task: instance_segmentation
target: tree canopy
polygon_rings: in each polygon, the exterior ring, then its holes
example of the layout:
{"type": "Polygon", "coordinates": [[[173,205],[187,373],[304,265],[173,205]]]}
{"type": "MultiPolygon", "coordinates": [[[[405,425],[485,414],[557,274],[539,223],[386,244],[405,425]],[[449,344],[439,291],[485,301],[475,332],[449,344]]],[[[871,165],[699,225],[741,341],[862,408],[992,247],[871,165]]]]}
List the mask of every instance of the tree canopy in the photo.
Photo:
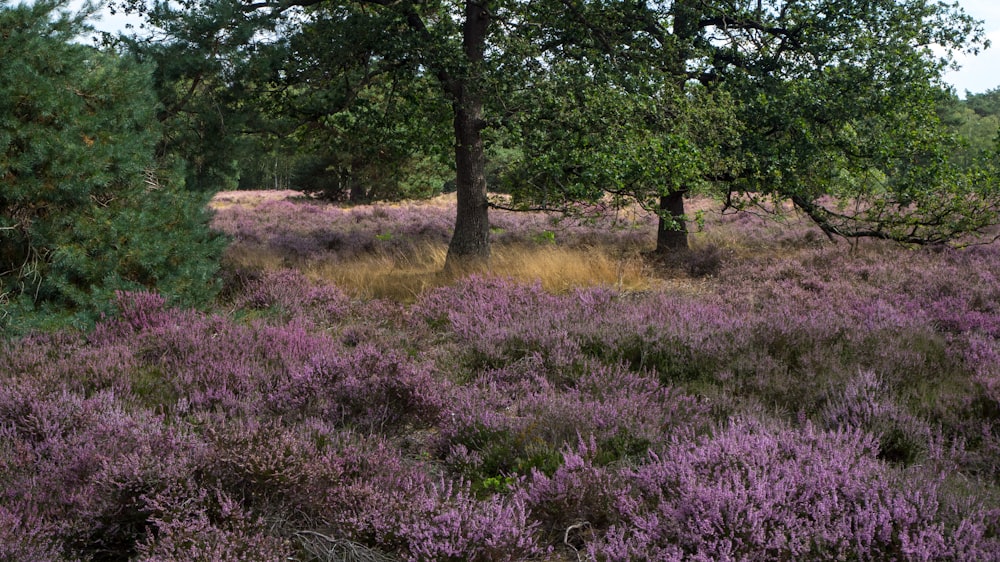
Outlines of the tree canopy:
{"type": "MultiPolygon", "coordinates": [[[[279,120],[302,138],[328,147],[322,169],[363,176],[373,162],[423,162],[451,148],[459,208],[448,261],[489,257],[489,206],[486,177],[487,143],[502,144],[518,156],[498,183],[511,196],[498,203],[521,208],[562,208],[611,196],[617,201],[635,201],[661,214],[660,250],[686,247],[684,196],[695,189],[713,193],[734,209],[789,199],[830,236],[871,236],[913,243],[938,243],[994,223],[997,210],[996,178],[990,166],[957,165],[954,158],[956,135],[942,121],[937,102],[945,88],[940,77],[955,50],[974,51],[987,46],[981,26],[956,5],[928,0],[682,0],[650,2],[595,0],[420,2],[301,0],[284,1],[216,0],[209,2],[158,3],[146,9],[150,24],[165,33],[154,41],[132,43],[138,51],[172,53],[170,60],[198,60],[174,86],[186,95],[213,79],[244,110],[279,120]]],[[[142,0],[122,0],[121,7],[143,10],[142,0]]]]}

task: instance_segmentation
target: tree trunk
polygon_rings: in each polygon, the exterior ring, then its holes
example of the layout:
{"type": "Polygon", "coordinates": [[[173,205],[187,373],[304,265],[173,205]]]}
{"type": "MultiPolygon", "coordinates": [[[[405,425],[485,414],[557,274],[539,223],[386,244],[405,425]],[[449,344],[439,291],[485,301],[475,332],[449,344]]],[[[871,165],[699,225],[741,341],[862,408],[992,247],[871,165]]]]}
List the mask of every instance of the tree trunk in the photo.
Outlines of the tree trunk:
{"type": "Polygon", "coordinates": [[[482,62],[490,20],[486,4],[470,1],[466,5],[463,32],[463,50],[469,66],[464,75],[452,77],[450,87],[454,112],[457,206],[457,213],[454,233],[449,245],[445,265],[446,271],[463,264],[488,261],[490,256],[487,187],[485,176],[485,155],[482,137],[483,121],[483,103],[474,78],[482,62]]]}
{"type": "Polygon", "coordinates": [[[460,263],[487,261],[490,257],[487,191],[484,169],[485,154],[479,126],[481,111],[481,103],[478,99],[471,103],[467,101],[464,107],[456,108],[455,116],[456,148],[456,165],[457,213],[454,232],[448,248],[445,267],[449,269],[460,263]]]}
{"type": "Polygon", "coordinates": [[[658,225],[656,249],[654,253],[661,256],[666,256],[672,253],[688,251],[687,229],[684,214],[684,191],[674,191],[660,198],[660,209],[661,215],[658,225]],[[671,223],[675,221],[679,228],[671,223]],[[665,218],[668,214],[672,220],[665,218]]]}
{"type": "MultiPolygon", "coordinates": [[[[673,58],[667,62],[672,73],[677,79],[680,90],[684,92],[688,80],[687,64],[698,38],[701,8],[698,0],[676,0],[671,7],[671,14],[673,18],[673,35],[679,42],[673,53],[673,58]]],[[[662,257],[688,250],[687,231],[684,215],[684,199],[685,189],[680,189],[661,196],[659,205],[660,215],[657,234],[657,244],[654,253],[662,257]]]]}
{"type": "Polygon", "coordinates": [[[348,179],[349,190],[348,201],[353,204],[361,204],[367,202],[367,192],[364,186],[366,182],[360,171],[364,168],[363,158],[353,158],[351,164],[348,179]]]}

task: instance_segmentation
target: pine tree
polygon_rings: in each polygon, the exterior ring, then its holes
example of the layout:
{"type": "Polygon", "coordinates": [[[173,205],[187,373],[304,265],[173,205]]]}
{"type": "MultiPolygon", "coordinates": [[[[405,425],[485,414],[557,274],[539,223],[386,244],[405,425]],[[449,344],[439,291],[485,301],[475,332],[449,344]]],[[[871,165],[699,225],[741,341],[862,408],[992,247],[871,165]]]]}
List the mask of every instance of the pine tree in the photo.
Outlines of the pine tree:
{"type": "Polygon", "coordinates": [[[0,327],[16,332],[69,319],[80,326],[111,308],[115,290],[157,290],[181,305],[203,303],[215,293],[217,260],[224,242],[209,230],[204,195],[187,193],[172,171],[159,168],[153,154],[160,135],[150,69],[129,59],[73,41],[85,28],[82,16],[69,14],[61,0],[42,0],[28,7],[0,0],[0,306],[0,327]]]}

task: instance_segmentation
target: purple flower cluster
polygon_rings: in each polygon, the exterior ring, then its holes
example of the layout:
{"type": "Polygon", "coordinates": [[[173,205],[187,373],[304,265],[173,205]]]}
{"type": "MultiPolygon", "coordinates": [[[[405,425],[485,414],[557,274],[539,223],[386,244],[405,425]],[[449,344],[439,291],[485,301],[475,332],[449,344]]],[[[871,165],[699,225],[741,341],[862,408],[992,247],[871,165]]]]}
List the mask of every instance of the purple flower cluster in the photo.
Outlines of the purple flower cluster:
{"type": "Polygon", "coordinates": [[[597,560],[628,560],[645,557],[673,560],[817,560],[840,559],[877,560],[976,560],[997,559],[996,545],[988,538],[997,526],[997,511],[978,510],[959,514],[939,501],[939,480],[922,481],[919,487],[910,486],[876,460],[877,444],[870,435],[856,431],[819,432],[808,424],[798,430],[770,428],[758,421],[736,420],[709,437],[693,443],[678,440],[665,454],[652,456],[652,461],[627,473],[618,495],[618,522],[609,529],[603,541],[591,543],[589,551],[597,560]]]}
{"type": "MultiPolygon", "coordinates": [[[[0,344],[0,560],[236,560],[335,559],[412,560],[999,560],[1000,552],[1000,249],[911,250],[877,244],[830,248],[800,231],[778,236],[754,220],[725,217],[712,223],[715,240],[757,236],[751,253],[725,252],[714,275],[637,294],[596,286],[558,295],[510,280],[472,276],[424,293],[412,304],[351,299],[336,287],[315,284],[294,269],[248,275],[212,313],[173,309],[155,293],[119,293],[116,313],[85,334],[68,331],[33,335],[0,344]]],[[[244,241],[271,245],[282,231],[295,238],[370,236],[374,245],[436,234],[434,213],[399,207],[340,209],[301,202],[262,202],[259,215],[219,214],[244,241]]],[[[500,226],[501,235],[528,240],[541,229],[559,233],[549,216],[527,215],[500,226]]]]}

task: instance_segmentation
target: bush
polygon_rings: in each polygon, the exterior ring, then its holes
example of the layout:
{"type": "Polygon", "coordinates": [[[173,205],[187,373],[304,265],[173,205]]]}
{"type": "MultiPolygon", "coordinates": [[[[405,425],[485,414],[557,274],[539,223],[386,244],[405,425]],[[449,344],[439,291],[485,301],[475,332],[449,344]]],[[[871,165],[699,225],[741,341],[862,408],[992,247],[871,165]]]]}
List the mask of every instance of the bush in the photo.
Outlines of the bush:
{"type": "Polygon", "coordinates": [[[195,197],[183,190],[170,171],[158,169],[153,153],[160,134],[149,68],[128,59],[71,42],[84,29],[79,18],[55,13],[63,4],[45,0],[32,6],[0,7],[0,120],[0,272],[0,297],[10,305],[0,328],[18,327],[20,331],[67,320],[86,325],[108,310],[115,290],[158,289],[178,303],[188,305],[205,302],[216,290],[215,273],[223,242],[208,229],[204,195],[195,197]]]}
{"type": "Polygon", "coordinates": [[[678,441],[674,449],[631,472],[631,494],[620,496],[619,509],[623,523],[609,529],[604,542],[587,545],[596,560],[624,560],[646,555],[662,560],[844,560],[995,560],[998,555],[994,512],[988,508],[951,506],[940,492],[939,476],[932,475],[921,481],[909,476],[904,484],[893,470],[877,459],[878,445],[874,437],[862,431],[820,432],[808,424],[800,430],[773,428],[754,420],[735,420],[712,437],[695,442],[678,441]]]}

